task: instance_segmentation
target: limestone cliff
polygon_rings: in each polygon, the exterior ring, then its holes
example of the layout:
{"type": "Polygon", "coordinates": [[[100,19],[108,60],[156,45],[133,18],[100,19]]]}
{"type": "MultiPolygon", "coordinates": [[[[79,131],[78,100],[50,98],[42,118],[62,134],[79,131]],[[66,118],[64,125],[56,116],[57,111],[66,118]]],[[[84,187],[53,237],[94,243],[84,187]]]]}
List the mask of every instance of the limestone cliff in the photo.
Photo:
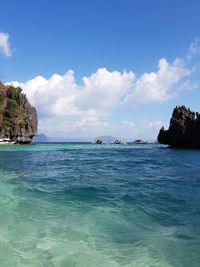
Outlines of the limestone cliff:
{"type": "Polygon", "coordinates": [[[158,142],[163,144],[167,144],[171,146],[172,147],[195,148],[200,148],[200,115],[197,111],[196,113],[191,111],[184,106],[179,106],[174,109],[171,120],[170,121],[170,125],[168,130],[164,130],[163,126],[159,133],[158,138],[158,142]]]}
{"type": "Polygon", "coordinates": [[[3,85],[0,81],[0,138],[9,138],[13,141],[15,141],[18,143],[31,143],[32,139],[37,133],[38,122],[36,109],[30,105],[25,95],[22,93],[22,89],[18,87],[16,88],[10,85],[3,85]]]}

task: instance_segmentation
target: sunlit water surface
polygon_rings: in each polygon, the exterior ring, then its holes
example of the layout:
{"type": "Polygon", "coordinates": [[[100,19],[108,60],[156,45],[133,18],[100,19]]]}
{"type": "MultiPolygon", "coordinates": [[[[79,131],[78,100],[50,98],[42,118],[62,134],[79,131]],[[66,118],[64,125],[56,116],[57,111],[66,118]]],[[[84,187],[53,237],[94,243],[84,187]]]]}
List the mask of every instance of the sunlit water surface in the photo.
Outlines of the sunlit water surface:
{"type": "Polygon", "coordinates": [[[174,150],[154,144],[144,145],[106,145],[84,144],[39,144],[41,145],[11,146],[0,146],[0,266],[4,267],[27,266],[56,266],[60,267],[81,266],[105,266],[168,267],[179,267],[183,266],[194,267],[200,267],[200,151],[190,150],[174,150]]]}

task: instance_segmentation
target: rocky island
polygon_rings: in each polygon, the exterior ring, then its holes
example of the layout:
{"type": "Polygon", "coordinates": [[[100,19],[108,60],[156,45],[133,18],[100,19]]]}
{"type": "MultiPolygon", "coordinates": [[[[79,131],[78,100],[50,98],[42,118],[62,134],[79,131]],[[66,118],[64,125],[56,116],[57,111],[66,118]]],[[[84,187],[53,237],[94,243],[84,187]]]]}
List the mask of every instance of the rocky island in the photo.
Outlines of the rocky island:
{"type": "Polygon", "coordinates": [[[16,88],[11,85],[5,85],[0,82],[0,138],[8,138],[12,141],[22,144],[27,144],[31,142],[33,138],[37,133],[38,124],[37,113],[35,108],[31,106],[27,99],[26,95],[22,93],[22,89],[18,87],[16,88]]]}
{"type": "Polygon", "coordinates": [[[200,114],[197,112],[193,112],[188,108],[184,106],[176,106],[174,109],[171,120],[170,121],[170,125],[168,130],[164,130],[164,127],[161,128],[158,137],[158,142],[162,144],[166,144],[170,146],[170,147],[191,148],[200,148],[200,114]]]}

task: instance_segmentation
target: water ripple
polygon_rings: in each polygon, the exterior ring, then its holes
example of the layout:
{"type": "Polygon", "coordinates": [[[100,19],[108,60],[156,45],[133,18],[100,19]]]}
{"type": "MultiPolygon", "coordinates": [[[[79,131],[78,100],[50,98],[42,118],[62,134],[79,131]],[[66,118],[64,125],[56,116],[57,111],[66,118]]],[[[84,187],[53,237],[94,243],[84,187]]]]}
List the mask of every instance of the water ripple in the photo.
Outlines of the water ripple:
{"type": "Polygon", "coordinates": [[[146,267],[151,266],[164,267],[168,266],[199,267],[200,253],[200,152],[193,150],[172,150],[165,147],[152,144],[148,145],[130,145],[125,146],[85,144],[45,144],[47,145],[18,146],[2,147],[0,153],[0,266],[128,266],[146,267]]]}

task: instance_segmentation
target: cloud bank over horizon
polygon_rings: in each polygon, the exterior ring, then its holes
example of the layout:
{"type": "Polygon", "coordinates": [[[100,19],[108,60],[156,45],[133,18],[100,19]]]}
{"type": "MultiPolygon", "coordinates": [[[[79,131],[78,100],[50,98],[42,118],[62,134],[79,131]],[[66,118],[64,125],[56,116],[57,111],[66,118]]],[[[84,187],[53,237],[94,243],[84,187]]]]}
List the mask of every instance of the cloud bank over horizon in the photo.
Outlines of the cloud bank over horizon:
{"type": "MultiPolygon", "coordinates": [[[[134,121],[130,120],[125,117],[118,119],[116,114],[122,111],[131,112],[132,109],[140,105],[162,103],[176,97],[185,90],[197,88],[197,84],[192,84],[189,79],[195,68],[188,67],[186,60],[176,58],[172,63],[168,62],[165,58],[161,58],[158,63],[158,71],[146,72],[137,77],[133,71],[110,71],[105,68],[100,68],[89,76],[83,77],[81,86],[75,80],[73,70],[68,70],[64,75],[54,74],[48,79],[42,76],[38,76],[24,83],[17,81],[12,81],[8,83],[22,88],[31,104],[35,106],[37,110],[39,119],[39,128],[40,132],[44,132],[51,136],[57,135],[64,136],[96,136],[103,134],[130,136],[142,135],[143,131],[153,138],[163,123],[159,121],[150,121],[146,126],[142,125],[136,125],[134,121]]],[[[195,43],[190,45],[189,54],[191,59],[192,55],[196,53],[197,49],[197,40],[195,43]]]]}

